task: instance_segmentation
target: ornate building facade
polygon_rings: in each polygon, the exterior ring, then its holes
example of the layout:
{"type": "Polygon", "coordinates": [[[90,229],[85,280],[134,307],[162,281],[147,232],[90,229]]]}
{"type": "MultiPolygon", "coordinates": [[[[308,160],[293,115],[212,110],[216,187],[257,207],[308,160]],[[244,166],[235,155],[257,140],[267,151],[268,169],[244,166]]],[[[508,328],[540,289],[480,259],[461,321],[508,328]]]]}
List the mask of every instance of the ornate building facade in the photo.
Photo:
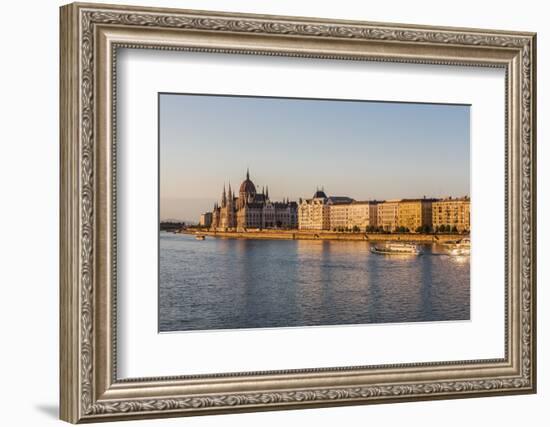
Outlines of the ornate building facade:
{"type": "Polygon", "coordinates": [[[233,193],[230,184],[227,193],[224,185],[220,203],[216,203],[213,208],[211,228],[215,230],[223,230],[234,229],[238,230],[273,228],[293,229],[298,227],[297,203],[286,200],[275,202],[270,200],[267,186],[261,193],[257,192],[256,187],[250,179],[249,171],[247,169],[246,178],[240,185],[238,194],[233,193]]]}
{"type": "Polygon", "coordinates": [[[377,222],[377,206],[379,202],[375,201],[357,201],[349,197],[343,196],[332,196],[328,197],[323,190],[318,189],[311,199],[300,200],[298,208],[298,219],[299,229],[304,230],[320,230],[343,231],[359,230],[364,231],[370,226],[376,226],[377,222]]]}
{"type": "Polygon", "coordinates": [[[304,230],[328,230],[330,227],[330,212],[328,202],[329,200],[324,191],[318,189],[311,199],[300,200],[298,211],[298,219],[299,229],[304,230]]]}

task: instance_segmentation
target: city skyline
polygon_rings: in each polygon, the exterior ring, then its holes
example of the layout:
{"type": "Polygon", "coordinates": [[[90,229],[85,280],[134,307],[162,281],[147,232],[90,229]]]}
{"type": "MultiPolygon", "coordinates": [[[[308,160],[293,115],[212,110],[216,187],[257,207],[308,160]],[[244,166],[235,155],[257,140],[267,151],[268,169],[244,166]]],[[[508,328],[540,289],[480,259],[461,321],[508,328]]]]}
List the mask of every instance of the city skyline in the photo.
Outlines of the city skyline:
{"type": "Polygon", "coordinates": [[[438,198],[470,196],[469,105],[408,104],[366,101],[349,101],[161,94],[159,98],[160,176],[160,219],[197,220],[201,213],[211,210],[212,204],[219,200],[224,183],[236,189],[244,177],[244,171],[249,167],[259,191],[268,185],[271,200],[280,200],[288,198],[293,201],[310,198],[317,188],[324,188],[328,195],[350,197],[356,200],[382,200],[430,197],[438,198]]]}
{"type": "MultiPolygon", "coordinates": [[[[418,200],[426,199],[428,200],[469,199],[471,194],[450,194],[439,196],[434,196],[427,194],[423,194],[415,196],[387,198],[372,198],[360,199],[348,194],[334,194],[326,190],[325,186],[316,186],[309,195],[301,196],[295,199],[285,196],[278,198],[272,197],[272,193],[269,185],[258,185],[257,190],[258,194],[269,194],[269,199],[273,202],[278,202],[285,201],[298,203],[302,200],[312,199],[316,193],[320,191],[326,193],[328,198],[337,197],[343,197],[348,198],[356,202],[388,202],[395,201],[418,200]]],[[[229,180],[226,184],[224,181],[219,195],[203,199],[211,203],[203,210],[198,212],[198,218],[189,218],[161,217],[161,221],[173,221],[171,220],[185,221],[191,223],[198,222],[200,216],[205,213],[211,212],[213,204],[219,204],[224,192],[228,195],[230,189],[234,197],[238,197],[239,182],[232,184],[229,180]]],[[[248,174],[250,169],[247,169],[248,174]]]]}
{"type": "Polygon", "coordinates": [[[220,199],[212,206],[212,210],[204,212],[200,218],[199,225],[212,231],[222,231],[245,232],[249,229],[288,229],[336,231],[381,231],[392,232],[397,230],[409,232],[429,232],[435,229],[442,231],[468,232],[470,228],[470,197],[437,199],[425,197],[401,199],[360,201],[346,196],[326,194],[323,188],[318,188],[312,197],[293,201],[288,199],[272,200],[269,196],[268,187],[258,188],[254,183],[247,168],[246,176],[237,189],[224,185],[220,199]]]}

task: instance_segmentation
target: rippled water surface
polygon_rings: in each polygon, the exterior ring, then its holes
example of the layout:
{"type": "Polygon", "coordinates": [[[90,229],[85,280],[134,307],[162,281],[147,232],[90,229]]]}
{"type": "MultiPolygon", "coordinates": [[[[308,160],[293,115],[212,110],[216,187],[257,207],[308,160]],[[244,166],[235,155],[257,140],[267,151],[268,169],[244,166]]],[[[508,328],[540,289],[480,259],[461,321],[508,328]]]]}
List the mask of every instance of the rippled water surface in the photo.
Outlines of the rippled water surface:
{"type": "Polygon", "coordinates": [[[459,320],[465,320],[470,318],[470,257],[451,257],[446,255],[443,248],[437,245],[421,245],[423,256],[388,256],[372,254],[368,242],[350,242],[222,239],[208,237],[203,241],[196,241],[193,236],[160,232],[160,275],[159,314],[160,332],[172,331],[378,323],[459,320]]]}

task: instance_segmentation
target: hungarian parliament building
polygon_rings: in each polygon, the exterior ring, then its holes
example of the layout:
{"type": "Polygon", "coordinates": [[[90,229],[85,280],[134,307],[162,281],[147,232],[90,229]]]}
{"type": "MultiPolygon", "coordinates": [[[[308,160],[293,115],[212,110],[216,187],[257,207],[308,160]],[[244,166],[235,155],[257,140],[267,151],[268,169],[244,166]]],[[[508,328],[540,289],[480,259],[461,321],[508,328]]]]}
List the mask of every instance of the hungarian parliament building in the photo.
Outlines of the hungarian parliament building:
{"type": "Polygon", "coordinates": [[[339,196],[328,197],[322,189],[318,189],[310,199],[301,199],[297,202],[286,199],[278,202],[270,199],[267,187],[258,193],[247,169],[246,178],[240,185],[238,194],[233,193],[230,184],[227,192],[224,185],[220,202],[215,203],[212,211],[202,214],[199,222],[200,226],[221,231],[233,230],[242,231],[249,229],[286,229],[348,231],[403,231],[418,232],[439,231],[470,232],[470,197],[437,199],[431,198],[357,201],[349,197],[339,196]]]}
{"type": "Polygon", "coordinates": [[[201,225],[208,226],[213,229],[235,229],[239,230],[273,228],[298,228],[297,203],[286,200],[279,202],[270,200],[267,186],[262,192],[258,193],[254,184],[250,179],[249,171],[247,169],[246,178],[241,184],[237,195],[233,193],[230,184],[227,192],[224,186],[220,202],[215,204],[211,213],[204,214],[201,218],[201,225]]]}

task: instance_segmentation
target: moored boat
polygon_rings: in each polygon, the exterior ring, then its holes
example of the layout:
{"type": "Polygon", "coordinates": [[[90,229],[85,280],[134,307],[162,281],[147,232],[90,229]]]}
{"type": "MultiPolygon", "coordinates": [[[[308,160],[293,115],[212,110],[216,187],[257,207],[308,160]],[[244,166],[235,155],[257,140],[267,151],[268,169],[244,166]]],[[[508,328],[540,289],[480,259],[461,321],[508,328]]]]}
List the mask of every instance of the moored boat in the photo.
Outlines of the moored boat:
{"type": "Polygon", "coordinates": [[[195,238],[197,240],[205,240],[205,235],[196,235],[195,238]]]}
{"type": "Polygon", "coordinates": [[[469,237],[462,238],[459,242],[452,246],[448,249],[449,254],[455,256],[469,256],[470,254],[471,246],[471,242],[469,237]]]}
{"type": "Polygon", "coordinates": [[[420,255],[420,251],[416,245],[408,243],[386,243],[385,245],[379,246],[375,246],[371,247],[371,252],[376,254],[393,255],[420,255]]]}
{"type": "Polygon", "coordinates": [[[455,248],[457,247],[449,249],[449,254],[455,256],[465,256],[470,255],[470,248],[455,248]]]}

